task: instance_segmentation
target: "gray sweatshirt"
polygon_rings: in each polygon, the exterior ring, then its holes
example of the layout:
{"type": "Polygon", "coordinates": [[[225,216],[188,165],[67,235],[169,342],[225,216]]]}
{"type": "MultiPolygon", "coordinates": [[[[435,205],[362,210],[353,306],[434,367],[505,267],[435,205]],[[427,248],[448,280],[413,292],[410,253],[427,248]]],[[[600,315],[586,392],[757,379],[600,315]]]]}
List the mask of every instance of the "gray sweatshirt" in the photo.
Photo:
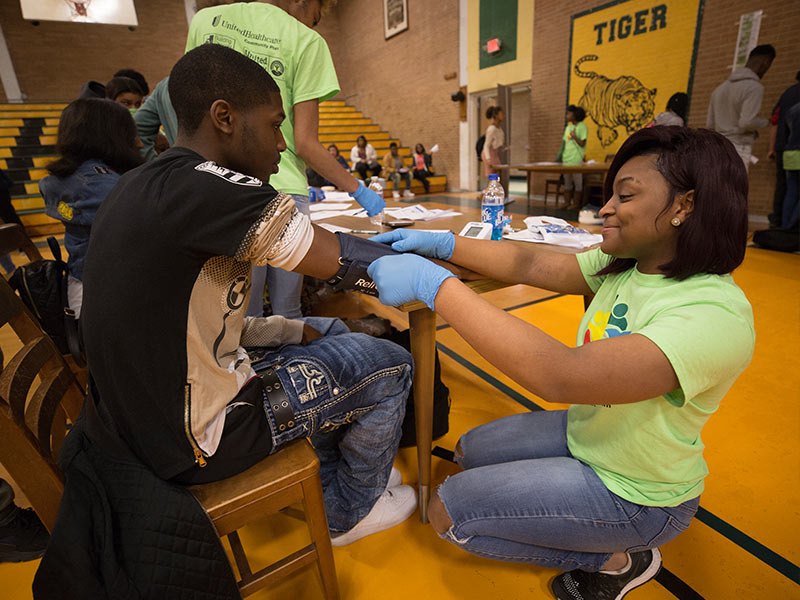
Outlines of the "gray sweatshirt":
{"type": "Polygon", "coordinates": [[[728,79],[717,87],[712,94],[707,115],[706,127],[719,132],[735,144],[752,145],[757,136],[756,130],[768,126],[768,119],[758,116],[761,106],[764,88],[757,74],[747,67],[743,67],[734,70],[728,79]]]}

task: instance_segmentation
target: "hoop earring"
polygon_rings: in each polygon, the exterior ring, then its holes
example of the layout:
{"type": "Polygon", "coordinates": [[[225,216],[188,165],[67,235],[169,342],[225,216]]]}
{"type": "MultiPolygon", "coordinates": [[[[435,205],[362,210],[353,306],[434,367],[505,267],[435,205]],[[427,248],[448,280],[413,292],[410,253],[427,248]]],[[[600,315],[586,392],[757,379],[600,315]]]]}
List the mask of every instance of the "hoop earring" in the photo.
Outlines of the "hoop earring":
{"type": "Polygon", "coordinates": [[[681,220],[677,217],[674,217],[670,222],[672,226],[677,227],[678,227],[682,224],[681,220]]]}

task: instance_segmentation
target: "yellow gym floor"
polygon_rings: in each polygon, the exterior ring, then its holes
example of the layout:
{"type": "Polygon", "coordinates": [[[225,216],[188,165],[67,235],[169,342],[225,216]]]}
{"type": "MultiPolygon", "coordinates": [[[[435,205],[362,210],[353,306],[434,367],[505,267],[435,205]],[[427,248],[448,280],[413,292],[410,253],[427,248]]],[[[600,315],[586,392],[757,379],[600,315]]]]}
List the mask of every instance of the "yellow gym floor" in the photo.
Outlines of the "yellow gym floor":
{"type": "MultiPolygon", "coordinates": [[[[632,600],[704,599],[780,600],[800,598],[800,405],[800,257],[748,247],[745,262],[733,275],[753,304],[757,337],[754,359],[704,429],[705,455],[710,471],[698,516],[687,532],[662,548],[666,573],[626,596],[632,600]]],[[[415,515],[400,526],[334,550],[341,597],[348,600],[435,599],[550,599],[549,583],[558,571],[526,565],[497,562],[474,557],[442,540],[415,515]]],[[[452,329],[444,328],[437,333],[444,382],[449,386],[452,400],[449,433],[433,445],[452,451],[460,434],[473,426],[538,405],[546,410],[558,408],[523,390],[478,356],[452,329]]],[[[542,290],[516,286],[484,295],[487,299],[571,345],[583,310],[581,298],[556,296],[542,290]]],[[[305,525],[293,518],[279,514],[244,529],[240,534],[255,568],[305,544],[305,525]]],[[[322,598],[318,573],[312,568],[303,570],[279,586],[250,596],[255,599],[322,598]]],[[[31,599],[30,586],[38,561],[19,564],[0,564],[1,597],[12,600],[31,599]]],[[[413,449],[402,450],[396,463],[407,483],[416,483],[416,455],[413,449]]],[[[436,483],[457,469],[453,463],[433,456],[433,478],[436,483]]],[[[0,335],[5,350],[8,338],[0,335]]]]}

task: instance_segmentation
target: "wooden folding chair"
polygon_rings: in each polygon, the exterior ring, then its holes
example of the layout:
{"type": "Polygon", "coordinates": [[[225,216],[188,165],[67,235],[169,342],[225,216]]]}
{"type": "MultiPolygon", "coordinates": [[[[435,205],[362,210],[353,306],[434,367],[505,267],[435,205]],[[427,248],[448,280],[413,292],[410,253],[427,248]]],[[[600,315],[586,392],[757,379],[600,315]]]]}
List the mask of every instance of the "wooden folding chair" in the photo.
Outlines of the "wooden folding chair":
{"type": "Polygon", "coordinates": [[[238,584],[242,595],[246,596],[287,576],[306,565],[316,562],[320,572],[325,598],[332,600],[338,598],[338,587],[319,473],[319,458],[307,440],[298,440],[238,475],[221,481],[189,487],[207,511],[220,537],[227,534],[240,578],[238,584]],[[303,505],[311,543],[303,548],[254,573],[252,572],[237,532],[243,526],[268,514],[280,511],[301,501],[303,505]]]}
{"type": "Polygon", "coordinates": [[[0,373],[0,461],[31,503],[44,525],[51,531],[55,522],[63,489],[63,477],[54,460],[66,433],[67,420],[74,421],[80,412],[84,397],[83,389],[77,382],[74,374],[55,345],[4,279],[0,278],[0,326],[10,324],[22,346],[7,363],[0,373]]]}

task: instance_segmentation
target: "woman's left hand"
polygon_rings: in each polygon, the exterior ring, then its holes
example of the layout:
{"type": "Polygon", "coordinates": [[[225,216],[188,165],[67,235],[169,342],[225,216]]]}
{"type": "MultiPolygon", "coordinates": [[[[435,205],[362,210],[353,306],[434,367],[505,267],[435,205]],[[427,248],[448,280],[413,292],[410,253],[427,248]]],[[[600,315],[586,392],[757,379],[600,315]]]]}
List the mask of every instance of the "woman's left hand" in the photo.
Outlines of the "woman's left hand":
{"type": "Polygon", "coordinates": [[[445,279],[456,276],[449,271],[420,256],[412,254],[386,256],[379,258],[371,263],[367,270],[368,275],[375,283],[379,293],[379,298],[382,303],[393,306],[397,306],[417,300],[424,302],[430,309],[434,311],[434,301],[441,285],[445,279]]]}

